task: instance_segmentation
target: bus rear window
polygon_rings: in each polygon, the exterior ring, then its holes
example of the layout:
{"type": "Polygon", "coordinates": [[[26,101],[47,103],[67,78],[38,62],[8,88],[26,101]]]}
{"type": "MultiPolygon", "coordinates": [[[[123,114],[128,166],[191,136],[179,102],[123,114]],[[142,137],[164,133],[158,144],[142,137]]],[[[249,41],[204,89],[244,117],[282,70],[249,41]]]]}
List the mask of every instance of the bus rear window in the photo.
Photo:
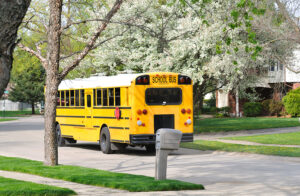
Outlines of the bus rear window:
{"type": "Polygon", "coordinates": [[[149,88],[146,90],[146,94],[145,99],[146,97],[146,103],[149,105],[180,105],[182,101],[182,90],[179,88],[149,88]]]}

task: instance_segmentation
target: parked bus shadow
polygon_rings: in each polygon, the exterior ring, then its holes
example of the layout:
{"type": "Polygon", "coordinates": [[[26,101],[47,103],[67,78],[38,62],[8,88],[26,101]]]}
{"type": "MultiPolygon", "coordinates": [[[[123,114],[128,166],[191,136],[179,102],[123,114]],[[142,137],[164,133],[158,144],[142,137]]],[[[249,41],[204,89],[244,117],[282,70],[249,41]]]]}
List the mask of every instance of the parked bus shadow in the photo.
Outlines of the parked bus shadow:
{"type": "MultiPolygon", "coordinates": [[[[146,147],[133,147],[129,146],[122,150],[120,150],[114,151],[114,154],[122,154],[132,156],[155,156],[155,153],[147,152],[145,148],[146,147]]],[[[191,149],[183,148],[178,149],[180,150],[176,150],[170,153],[169,156],[188,155],[211,154],[213,152],[211,151],[203,151],[191,149]]],[[[68,147],[72,147],[90,150],[96,151],[100,152],[100,148],[99,144],[95,143],[79,143],[77,144],[69,144],[65,145],[68,147]]]]}

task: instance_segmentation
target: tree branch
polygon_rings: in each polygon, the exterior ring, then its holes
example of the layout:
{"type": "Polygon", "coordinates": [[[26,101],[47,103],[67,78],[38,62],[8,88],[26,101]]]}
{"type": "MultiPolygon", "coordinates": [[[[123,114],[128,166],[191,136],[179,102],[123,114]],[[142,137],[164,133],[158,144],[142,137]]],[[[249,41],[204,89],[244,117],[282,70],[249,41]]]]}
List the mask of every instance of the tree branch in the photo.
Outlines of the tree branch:
{"type": "Polygon", "coordinates": [[[96,41],[101,34],[106,28],[111,19],[119,9],[123,1],[124,0],[116,0],[113,6],[106,16],[104,20],[105,20],[97,29],[95,33],[91,38],[88,43],[83,50],[77,57],[70,65],[66,66],[60,74],[59,80],[61,81],[70,71],[74,69],[89,52],[91,50],[92,50],[95,45],[96,41]]]}
{"type": "Polygon", "coordinates": [[[28,47],[23,45],[24,44],[19,43],[17,46],[24,51],[25,51],[31,54],[32,55],[36,56],[41,62],[42,66],[46,69],[46,65],[47,63],[46,59],[38,52],[28,47]]]}

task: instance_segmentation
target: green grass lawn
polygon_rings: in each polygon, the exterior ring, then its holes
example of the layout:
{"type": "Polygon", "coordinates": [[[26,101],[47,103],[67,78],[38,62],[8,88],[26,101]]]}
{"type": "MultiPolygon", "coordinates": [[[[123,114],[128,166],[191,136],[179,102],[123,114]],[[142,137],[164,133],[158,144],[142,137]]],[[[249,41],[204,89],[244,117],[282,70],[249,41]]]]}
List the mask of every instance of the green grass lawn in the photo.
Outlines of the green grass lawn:
{"type": "Polygon", "coordinates": [[[284,156],[295,157],[300,157],[300,148],[284,147],[263,146],[242,145],[238,144],[232,144],[213,141],[197,140],[192,143],[182,143],[180,147],[187,148],[201,150],[221,151],[236,152],[242,152],[259,154],[270,155],[284,156]]]}
{"type": "Polygon", "coordinates": [[[22,181],[8,178],[4,178],[0,176],[0,195],[3,196],[40,196],[44,195],[51,196],[59,196],[72,195],[76,194],[75,192],[69,189],[52,186],[33,183],[31,182],[22,181]]]}
{"type": "MultiPolygon", "coordinates": [[[[2,116],[9,117],[22,117],[30,115],[32,115],[31,109],[30,111],[4,111],[6,112],[0,111],[0,117],[4,117],[2,116]]],[[[39,111],[38,110],[34,111],[37,113],[35,114],[39,114],[39,111]]]]}
{"type": "Polygon", "coordinates": [[[197,119],[195,120],[194,133],[217,132],[236,131],[240,130],[263,129],[268,128],[291,127],[300,126],[299,119],[297,118],[273,118],[253,117],[247,117],[243,118],[217,118],[197,119]]]}
{"type": "Polygon", "coordinates": [[[300,145],[300,132],[294,132],[292,133],[283,133],[277,134],[263,135],[249,136],[235,137],[231,137],[221,138],[223,139],[234,140],[238,140],[247,141],[265,144],[273,144],[292,145],[300,145]]]}
{"type": "Polygon", "coordinates": [[[14,171],[33,174],[42,176],[47,177],[85,184],[92,185],[107,187],[126,190],[134,192],[147,191],[158,191],[181,190],[195,190],[204,189],[203,185],[179,181],[177,180],[164,180],[158,181],[151,177],[112,172],[88,168],[76,166],[64,165],[60,165],[51,167],[47,166],[44,166],[42,162],[19,158],[9,157],[0,156],[0,170],[14,171]]]}
{"type": "Polygon", "coordinates": [[[10,121],[15,120],[17,119],[11,118],[0,118],[0,122],[6,121],[10,121]]]}

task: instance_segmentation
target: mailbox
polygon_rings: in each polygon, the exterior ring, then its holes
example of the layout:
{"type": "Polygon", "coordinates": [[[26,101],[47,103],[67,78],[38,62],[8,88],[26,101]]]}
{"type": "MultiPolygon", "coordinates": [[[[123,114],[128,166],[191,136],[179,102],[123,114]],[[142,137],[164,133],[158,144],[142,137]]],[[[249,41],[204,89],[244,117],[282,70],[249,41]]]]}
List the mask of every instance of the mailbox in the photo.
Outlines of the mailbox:
{"type": "Polygon", "coordinates": [[[164,128],[157,130],[156,137],[156,149],[159,150],[175,150],[179,149],[179,147],[182,135],[182,132],[178,130],[165,128],[164,128]]]}

